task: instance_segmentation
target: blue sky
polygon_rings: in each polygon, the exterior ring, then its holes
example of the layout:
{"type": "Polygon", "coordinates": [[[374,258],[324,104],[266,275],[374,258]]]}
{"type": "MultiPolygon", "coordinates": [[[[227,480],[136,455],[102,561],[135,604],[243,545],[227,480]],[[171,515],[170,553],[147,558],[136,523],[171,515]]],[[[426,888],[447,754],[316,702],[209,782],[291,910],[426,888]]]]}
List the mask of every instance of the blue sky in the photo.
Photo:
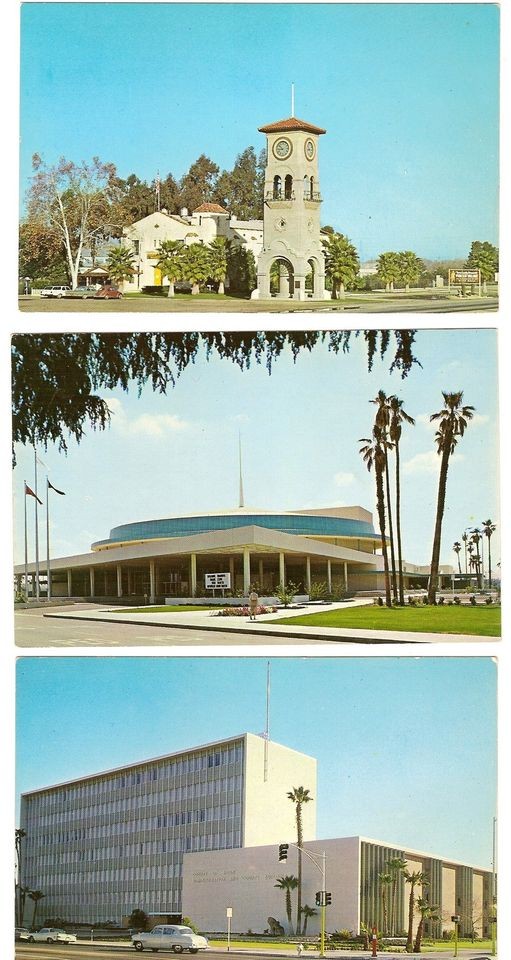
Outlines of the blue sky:
{"type": "MultiPolygon", "coordinates": [[[[271,658],[271,739],[318,758],[317,824],[319,838],[360,834],[486,866],[491,862],[492,818],[495,814],[496,664],[490,657],[271,658]]],[[[17,660],[17,750],[18,788],[20,792],[244,732],[261,733],[265,726],[266,658],[30,657],[17,660]]]]}
{"type": "Polygon", "coordinates": [[[180,177],[203,151],[224,169],[249,145],[262,150],[265,142],[257,127],[290,115],[290,84],[296,84],[296,115],[328,129],[321,142],[322,221],[349,235],[364,260],[390,249],[411,249],[423,257],[465,257],[474,239],[497,242],[498,69],[499,13],[497,4],[460,3],[412,4],[346,4],[26,3],[22,5],[21,90],[21,188],[24,195],[34,151],[51,163],[63,155],[78,162],[96,155],[116,164],[121,177],[133,172],[151,181],[158,171],[180,177]]]}
{"type": "MultiPolygon", "coordinates": [[[[103,432],[88,431],[79,445],[70,440],[68,456],[51,447],[37,450],[52,482],[67,496],[52,495],[50,539],[53,557],[89,551],[91,542],[106,538],[113,526],[131,521],[235,508],[238,504],[238,436],[241,432],[245,506],[277,510],[359,504],[375,513],[375,485],[359,454],[360,439],[370,435],[375,409],[369,402],[381,388],[402,398],[405,410],[416,419],[416,427],[404,429],[401,443],[403,556],[409,562],[421,564],[430,562],[436,503],[439,462],[429,415],[443,407],[442,391],[464,390],[464,401],[477,410],[450,463],[441,555],[442,563],[457,563],[451,546],[465,531],[490,517],[499,526],[497,479],[498,439],[496,332],[490,329],[419,330],[415,350],[421,361],[404,380],[388,371],[393,350],[383,362],[376,358],[372,373],[368,373],[363,338],[353,339],[349,355],[333,355],[323,345],[293,361],[288,351],[276,361],[272,375],[257,363],[244,373],[230,361],[202,357],[184,372],[165,398],[145,388],[139,398],[136,390],[104,392],[113,414],[110,428],[103,432]]],[[[34,486],[33,450],[20,447],[13,477],[15,515],[14,548],[16,563],[24,560],[23,480],[34,486]]],[[[28,501],[29,555],[34,558],[33,500],[28,501]]],[[[492,537],[493,576],[500,558],[500,529],[492,537]]],[[[44,510],[40,510],[40,556],[46,556],[44,510]]],[[[39,465],[39,491],[44,489],[45,468],[39,465]]]]}

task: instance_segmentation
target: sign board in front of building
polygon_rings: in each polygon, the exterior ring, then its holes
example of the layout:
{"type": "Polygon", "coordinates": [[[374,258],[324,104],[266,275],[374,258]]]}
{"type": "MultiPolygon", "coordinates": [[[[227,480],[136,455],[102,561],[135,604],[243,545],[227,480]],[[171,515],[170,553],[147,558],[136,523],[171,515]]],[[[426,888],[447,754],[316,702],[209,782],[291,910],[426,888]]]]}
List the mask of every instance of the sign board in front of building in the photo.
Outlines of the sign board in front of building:
{"type": "Polygon", "coordinates": [[[230,589],[231,585],[231,576],[229,572],[224,573],[213,573],[205,574],[205,589],[230,589]]]}
{"type": "Polygon", "coordinates": [[[449,269],[449,282],[452,284],[478,284],[480,280],[480,271],[478,267],[474,269],[449,269]]]}

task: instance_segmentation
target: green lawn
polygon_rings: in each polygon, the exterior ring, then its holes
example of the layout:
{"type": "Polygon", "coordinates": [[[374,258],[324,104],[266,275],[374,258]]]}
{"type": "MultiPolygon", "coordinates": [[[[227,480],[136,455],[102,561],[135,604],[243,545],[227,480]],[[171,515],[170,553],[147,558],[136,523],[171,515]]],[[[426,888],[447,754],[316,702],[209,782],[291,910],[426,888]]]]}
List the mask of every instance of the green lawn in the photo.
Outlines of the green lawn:
{"type": "MultiPolygon", "coordinates": [[[[266,939],[256,940],[239,940],[232,938],[230,942],[231,949],[235,950],[241,948],[247,950],[270,949],[276,952],[282,951],[291,952],[295,955],[297,950],[297,943],[267,941],[266,939]]],[[[422,952],[448,953],[452,956],[454,944],[453,940],[438,940],[433,942],[426,939],[422,944],[422,952]]],[[[474,944],[469,940],[461,939],[457,942],[461,958],[463,955],[463,951],[469,949],[477,949],[483,953],[491,951],[491,941],[486,939],[476,940],[474,944]]],[[[226,948],[227,942],[225,938],[219,939],[210,938],[209,942],[212,947],[226,948]]],[[[342,957],[342,946],[337,942],[337,951],[342,957]]],[[[317,950],[317,946],[310,944],[308,948],[317,950]]],[[[330,949],[328,942],[325,949],[330,949]]],[[[350,955],[353,950],[349,948],[350,955]]]]}
{"type": "Polygon", "coordinates": [[[134,608],[127,606],[109,612],[120,613],[139,613],[143,614],[148,613],[179,613],[198,612],[212,610],[222,609],[221,603],[214,605],[172,605],[154,606],[139,608],[134,608]]]}
{"type": "Polygon", "coordinates": [[[497,636],[501,635],[501,611],[499,606],[429,606],[388,608],[370,605],[343,609],[327,610],[313,614],[277,619],[270,622],[294,626],[313,626],[400,631],[497,636]]]}

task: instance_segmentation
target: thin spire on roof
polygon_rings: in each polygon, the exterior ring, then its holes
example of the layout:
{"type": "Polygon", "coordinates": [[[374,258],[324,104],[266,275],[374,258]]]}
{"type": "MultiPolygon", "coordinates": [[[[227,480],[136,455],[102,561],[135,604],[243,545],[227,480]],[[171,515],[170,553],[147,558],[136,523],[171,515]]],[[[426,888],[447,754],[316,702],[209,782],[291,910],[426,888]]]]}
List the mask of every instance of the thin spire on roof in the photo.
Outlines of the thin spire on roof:
{"type": "Polygon", "coordinates": [[[242,473],[242,465],[241,442],[241,433],[239,430],[239,507],[243,509],[244,505],[243,482],[242,473]]]}

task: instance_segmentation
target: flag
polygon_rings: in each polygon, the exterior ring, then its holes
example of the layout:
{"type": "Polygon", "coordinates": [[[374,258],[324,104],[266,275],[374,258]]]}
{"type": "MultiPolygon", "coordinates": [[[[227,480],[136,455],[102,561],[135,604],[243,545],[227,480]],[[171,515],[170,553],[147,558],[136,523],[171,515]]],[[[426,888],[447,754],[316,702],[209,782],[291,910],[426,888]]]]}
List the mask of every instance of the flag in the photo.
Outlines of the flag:
{"type": "Polygon", "coordinates": [[[39,498],[29,486],[25,482],[25,496],[28,495],[34,497],[41,506],[43,505],[41,500],[39,498]]]}
{"type": "Polygon", "coordinates": [[[49,488],[53,490],[60,495],[65,495],[65,492],[62,491],[56,488],[49,480],[47,480],[48,488],[49,488]]]}

